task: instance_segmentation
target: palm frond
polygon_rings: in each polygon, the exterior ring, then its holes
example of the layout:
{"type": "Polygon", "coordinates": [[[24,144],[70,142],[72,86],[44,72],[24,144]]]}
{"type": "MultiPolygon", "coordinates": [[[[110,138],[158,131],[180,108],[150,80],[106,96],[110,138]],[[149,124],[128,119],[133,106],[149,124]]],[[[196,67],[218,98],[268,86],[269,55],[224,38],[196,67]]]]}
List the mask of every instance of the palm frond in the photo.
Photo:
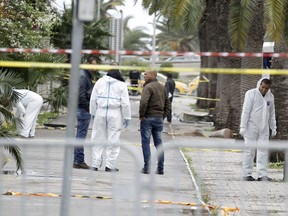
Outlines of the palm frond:
{"type": "Polygon", "coordinates": [[[0,106],[0,113],[3,117],[4,115],[4,117],[6,121],[11,123],[14,124],[16,123],[16,120],[13,113],[12,114],[11,110],[9,110],[1,105],[0,106]]]}
{"type": "MultiPolygon", "coordinates": [[[[26,83],[30,90],[35,91],[38,84],[46,82],[46,81],[56,79],[64,69],[60,69],[56,68],[55,69],[47,68],[29,68],[26,72],[25,77],[26,83]]],[[[47,53],[40,53],[38,54],[27,54],[24,58],[25,61],[38,62],[63,63],[67,61],[67,59],[65,55],[58,55],[47,53]]]]}
{"type": "Polygon", "coordinates": [[[167,1],[163,0],[143,0],[142,3],[142,5],[144,9],[148,9],[148,14],[151,15],[160,11],[164,6],[167,1]]]}
{"type": "Polygon", "coordinates": [[[266,0],[265,2],[264,0],[265,13],[265,17],[266,29],[269,39],[272,41],[280,42],[283,32],[285,28],[285,25],[287,14],[288,1],[278,0],[266,0]]]}
{"type": "Polygon", "coordinates": [[[229,16],[229,20],[228,27],[232,45],[234,49],[238,49],[243,50],[245,45],[246,40],[253,20],[255,7],[256,7],[258,0],[241,0],[243,1],[236,0],[232,0],[230,4],[229,16]]]}
{"type": "Polygon", "coordinates": [[[170,27],[167,19],[163,19],[162,21],[159,21],[156,27],[160,32],[157,36],[157,43],[159,50],[164,51],[169,51],[173,50],[178,51],[199,51],[199,47],[198,38],[197,32],[193,32],[192,30],[188,31],[189,32],[185,31],[183,27],[180,28],[170,27]]]}
{"type": "Polygon", "coordinates": [[[136,28],[130,31],[131,32],[126,32],[125,34],[123,46],[124,46],[124,49],[129,50],[139,50],[145,48],[143,49],[148,49],[147,47],[147,43],[144,41],[149,38],[150,38],[150,35],[144,32],[143,33],[143,29],[136,28]]]}
{"type": "MultiPolygon", "coordinates": [[[[288,42],[288,16],[286,16],[285,25],[285,27],[283,33],[283,38],[285,43],[287,44],[288,42]]],[[[285,13],[286,14],[288,14],[288,8],[287,6],[285,13]]]]}
{"type": "Polygon", "coordinates": [[[22,171],[23,167],[23,161],[20,148],[18,146],[14,145],[5,145],[4,148],[8,150],[8,151],[15,160],[16,162],[16,170],[17,172],[20,168],[22,171]]]}
{"type": "Polygon", "coordinates": [[[59,87],[54,89],[50,95],[49,95],[48,99],[49,105],[51,105],[52,108],[52,112],[59,112],[59,109],[62,107],[67,107],[68,101],[68,87],[66,86],[61,86],[59,87]]]}
{"type": "Polygon", "coordinates": [[[128,22],[134,17],[130,15],[130,16],[125,17],[123,23],[124,28],[123,26],[124,32],[128,32],[132,30],[128,27],[128,22]]]}
{"type": "MultiPolygon", "coordinates": [[[[15,160],[16,161],[16,165],[17,171],[23,168],[23,161],[20,148],[18,146],[14,145],[4,145],[4,147],[15,160]]],[[[4,126],[3,127],[4,123],[2,120],[0,123],[0,137],[3,138],[11,139],[12,134],[11,133],[11,128],[4,126]]]]}
{"type": "Polygon", "coordinates": [[[23,87],[24,85],[24,80],[15,72],[11,70],[1,69],[0,70],[0,85],[4,83],[10,85],[12,87],[23,87]]]}
{"type": "Polygon", "coordinates": [[[0,113],[6,117],[6,115],[9,121],[13,119],[9,113],[10,112],[11,112],[13,106],[18,102],[20,94],[14,91],[13,90],[14,87],[22,87],[23,83],[23,79],[19,78],[19,75],[11,71],[4,70],[0,70],[1,74],[0,75],[0,104],[1,108],[0,113]]]}

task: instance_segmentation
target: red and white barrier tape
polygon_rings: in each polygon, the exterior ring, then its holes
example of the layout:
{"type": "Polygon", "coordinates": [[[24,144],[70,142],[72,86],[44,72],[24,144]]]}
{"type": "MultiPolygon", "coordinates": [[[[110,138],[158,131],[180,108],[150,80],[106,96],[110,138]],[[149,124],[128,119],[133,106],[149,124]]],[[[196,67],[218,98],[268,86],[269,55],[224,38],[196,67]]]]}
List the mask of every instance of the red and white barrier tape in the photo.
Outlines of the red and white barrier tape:
{"type": "MultiPolygon", "coordinates": [[[[93,54],[97,55],[102,54],[106,55],[108,54],[113,55],[117,54],[126,55],[150,56],[154,54],[157,56],[174,56],[178,55],[189,56],[194,56],[196,55],[201,56],[205,56],[210,57],[208,56],[217,57],[269,57],[284,58],[288,57],[288,53],[255,53],[233,52],[178,52],[174,51],[166,52],[155,51],[157,52],[147,51],[140,51],[122,50],[118,51],[114,50],[82,50],[81,53],[84,54],[93,54]]],[[[65,54],[71,54],[73,50],[69,49],[48,49],[26,48],[0,48],[0,52],[11,53],[17,52],[18,53],[44,53],[65,54]]]]}

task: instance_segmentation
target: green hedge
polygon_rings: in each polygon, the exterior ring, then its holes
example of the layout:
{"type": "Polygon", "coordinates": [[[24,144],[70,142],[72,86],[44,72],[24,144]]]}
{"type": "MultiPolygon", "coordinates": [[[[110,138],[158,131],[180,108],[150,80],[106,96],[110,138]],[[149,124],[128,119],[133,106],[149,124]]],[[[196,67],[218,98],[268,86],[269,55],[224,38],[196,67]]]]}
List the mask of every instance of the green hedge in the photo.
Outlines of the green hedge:
{"type": "Polygon", "coordinates": [[[179,73],[177,72],[172,71],[168,71],[164,70],[166,71],[161,70],[161,66],[163,68],[169,68],[169,67],[173,68],[173,64],[170,62],[164,62],[166,63],[162,63],[160,66],[159,72],[165,75],[168,73],[171,73],[173,78],[176,79],[178,79],[179,75],[179,73]]]}

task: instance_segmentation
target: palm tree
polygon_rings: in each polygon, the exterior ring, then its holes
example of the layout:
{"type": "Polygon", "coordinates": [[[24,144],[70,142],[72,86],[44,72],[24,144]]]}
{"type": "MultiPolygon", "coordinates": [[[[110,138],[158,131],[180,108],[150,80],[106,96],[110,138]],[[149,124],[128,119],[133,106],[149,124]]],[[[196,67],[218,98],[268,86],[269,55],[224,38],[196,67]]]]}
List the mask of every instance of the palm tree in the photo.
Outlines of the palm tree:
{"type": "MultiPolygon", "coordinates": [[[[231,37],[231,43],[234,48],[242,51],[249,52],[262,52],[263,41],[264,37],[264,33],[263,16],[264,18],[263,2],[257,1],[250,1],[245,3],[241,3],[233,0],[230,4],[229,21],[229,29],[231,37]]],[[[245,92],[250,89],[256,87],[256,82],[262,77],[259,75],[241,75],[240,82],[239,81],[239,76],[237,82],[240,87],[240,92],[241,102],[237,107],[242,107],[245,92]]],[[[241,59],[241,68],[262,68],[262,58],[246,58],[241,59]]],[[[235,120],[240,119],[241,111],[239,108],[235,113],[236,117],[235,120]]],[[[239,123],[236,128],[234,128],[237,132],[239,129],[239,123]]]]}
{"type": "MultiPolygon", "coordinates": [[[[198,28],[200,43],[200,51],[209,51],[230,52],[234,49],[232,49],[228,32],[228,24],[227,22],[229,1],[211,1],[207,0],[179,1],[163,1],[143,0],[143,6],[149,8],[149,12],[152,13],[158,10],[165,16],[167,17],[169,22],[174,26],[182,25],[185,30],[190,29],[190,31],[195,32],[198,28]]],[[[207,98],[209,94],[211,97],[215,98],[217,88],[217,96],[219,96],[221,101],[216,108],[216,114],[215,116],[216,126],[223,127],[225,126],[230,127],[231,122],[234,122],[228,114],[233,108],[230,103],[232,83],[233,76],[229,75],[219,75],[219,77],[210,74],[209,77],[211,84],[209,85],[210,89],[208,89],[207,83],[201,82],[198,88],[197,96],[207,98]],[[221,83],[222,84],[216,86],[216,82],[221,83]]],[[[217,59],[213,58],[205,58],[201,57],[201,67],[212,67],[210,66],[228,68],[226,67],[236,68],[240,66],[239,61],[234,59],[220,58],[217,59]]],[[[197,102],[198,107],[203,108],[208,108],[208,102],[199,99],[197,102]]],[[[210,102],[209,106],[215,106],[215,103],[210,102]]],[[[240,106],[234,106],[238,108],[240,106]]]]}
{"type": "MultiPolygon", "coordinates": [[[[117,11],[117,7],[120,6],[124,6],[125,4],[124,5],[125,0],[110,0],[106,1],[104,0],[100,0],[100,17],[103,18],[109,18],[110,16],[108,12],[110,10],[112,10],[117,11]]],[[[97,11],[98,6],[98,2],[99,2],[98,0],[95,8],[97,11]]]]}
{"type": "MultiPolygon", "coordinates": [[[[264,35],[265,31],[271,41],[275,41],[279,43],[282,35],[287,35],[287,26],[287,16],[288,2],[279,0],[275,1],[267,1],[269,0],[261,1],[245,1],[241,2],[234,0],[231,3],[230,29],[231,33],[232,45],[246,52],[262,52],[262,48],[264,35]]],[[[261,76],[253,76],[241,75],[241,101],[243,101],[244,94],[247,89],[254,88],[256,83],[261,76]]],[[[262,58],[243,58],[242,63],[242,68],[262,68],[262,58]]],[[[280,111],[285,107],[279,104],[283,103],[276,99],[275,101],[278,108],[277,113],[286,113],[286,110],[280,111]]],[[[281,85],[281,87],[277,89],[279,94],[285,92],[286,87],[281,85]]],[[[283,48],[278,50],[286,51],[285,43],[281,43],[283,48]]],[[[279,80],[279,79],[275,77],[274,87],[279,80]]],[[[284,126],[286,121],[277,121],[284,126]]],[[[276,67],[284,68],[279,65],[277,60],[276,67]]],[[[282,135],[287,131],[283,132],[283,126],[282,128],[282,135]]],[[[282,136],[279,133],[278,137],[282,136]]]]}
{"type": "MultiPolygon", "coordinates": [[[[287,19],[288,5],[287,1],[274,1],[275,6],[271,5],[269,8],[266,4],[268,14],[275,14],[275,16],[268,16],[267,21],[269,21],[267,25],[267,34],[271,41],[276,41],[274,52],[281,52],[286,53],[288,52],[287,41],[288,36],[287,25],[287,19]],[[277,25],[273,25],[273,22],[277,23],[277,25]]],[[[270,76],[273,84],[272,91],[275,97],[275,101],[277,124],[277,138],[282,139],[287,139],[287,130],[288,126],[287,119],[287,113],[286,109],[288,102],[287,94],[288,84],[287,76],[283,75],[277,76],[270,76]]],[[[271,66],[272,69],[288,69],[287,59],[285,58],[273,58],[271,66]]]]}
{"type": "MultiPolygon", "coordinates": [[[[240,91],[234,86],[238,86],[240,82],[239,76],[235,75],[223,74],[218,74],[217,85],[217,98],[220,98],[220,102],[216,102],[216,108],[214,113],[215,127],[216,129],[229,128],[235,131],[235,126],[239,120],[236,116],[236,114],[240,108],[239,109],[239,105],[240,91]]],[[[215,4],[216,10],[216,20],[217,26],[216,33],[218,36],[216,40],[216,50],[220,52],[230,52],[234,51],[231,45],[228,28],[228,16],[229,10],[227,10],[230,1],[226,0],[224,1],[220,1],[215,4]]],[[[228,58],[218,57],[218,68],[240,68],[241,59],[233,58],[228,58]]]]}
{"type": "MultiPolygon", "coordinates": [[[[187,28],[197,28],[199,25],[200,51],[211,51],[211,45],[207,39],[207,35],[213,35],[215,31],[218,36],[211,40],[216,42],[216,51],[222,52],[241,51],[261,52],[263,40],[264,30],[262,27],[264,25],[272,40],[278,40],[284,31],[287,18],[287,1],[271,1],[267,0],[263,1],[254,0],[244,1],[233,0],[211,1],[207,0],[175,1],[143,0],[143,6],[149,9],[150,15],[158,10],[162,14],[167,17],[169,21],[175,25],[182,25],[187,28]],[[213,26],[217,26],[217,30],[209,31],[213,26]],[[213,23],[209,20],[209,16],[213,17],[213,23]],[[226,11],[230,11],[229,19],[226,11]],[[212,7],[216,8],[213,13],[212,7]],[[263,23],[263,12],[265,16],[263,23]],[[228,26],[227,20],[229,20],[228,26]]],[[[241,101],[239,96],[243,97],[245,90],[255,87],[255,82],[260,77],[255,75],[253,79],[243,76],[240,81],[240,76],[219,75],[218,80],[217,96],[219,96],[221,101],[216,107],[216,122],[220,127],[229,126],[231,122],[236,122],[233,127],[236,131],[239,125],[240,111],[240,104],[236,101],[241,101]],[[245,83],[240,93],[233,86],[239,86],[245,83]],[[227,114],[234,110],[232,117],[227,114]],[[233,95],[226,92],[233,92],[233,95]]],[[[218,58],[218,68],[226,67],[261,68],[261,59],[243,59],[241,65],[237,59],[218,58]]],[[[201,67],[208,65],[208,58],[202,58],[201,67]]]]}
{"type": "Polygon", "coordinates": [[[126,50],[149,50],[149,49],[147,45],[149,44],[148,38],[150,38],[150,35],[144,32],[145,28],[145,27],[140,26],[136,28],[132,29],[130,29],[128,25],[129,21],[134,17],[132,16],[126,16],[123,22],[124,37],[123,48],[126,50]]]}
{"type": "MultiPolygon", "coordinates": [[[[18,74],[5,70],[1,70],[0,73],[0,137],[3,138],[9,139],[14,136],[13,131],[15,131],[17,120],[12,112],[13,108],[18,101],[20,95],[14,91],[13,92],[13,87],[22,87],[24,83],[22,79],[20,78],[18,74]]],[[[23,161],[21,156],[21,152],[18,146],[12,145],[3,145],[13,157],[16,161],[16,165],[17,169],[22,169],[23,165],[23,161]]]]}
{"type": "Polygon", "coordinates": [[[181,27],[176,28],[172,26],[170,26],[167,18],[163,18],[162,21],[159,21],[156,27],[160,32],[157,36],[157,43],[159,51],[166,51],[193,52],[197,52],[199,51],[199,47],[198,32],[196,31],[191,31],[189,28],[187,32],[181,27]]]}

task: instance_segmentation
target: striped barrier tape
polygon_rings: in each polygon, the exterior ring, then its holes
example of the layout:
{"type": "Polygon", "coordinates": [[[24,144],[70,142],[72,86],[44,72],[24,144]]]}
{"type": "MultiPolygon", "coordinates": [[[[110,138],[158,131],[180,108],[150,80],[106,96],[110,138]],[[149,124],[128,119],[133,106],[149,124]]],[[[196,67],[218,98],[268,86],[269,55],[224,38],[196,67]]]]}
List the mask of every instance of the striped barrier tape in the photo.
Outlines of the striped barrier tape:
{"type": "MultiPolygon", "coordinates": [[[[8,191],[8,192],[3,193],[3,195],[14,196],[27,196],[46,197],[61,197],[61,195],[60,194],[48,193],[25,193],[8,191]]],[[[154,203],[159,204],[173,205],[192,206],[198,206],[200,205],[196,203],[186,202],[178,202],[166,200],[155,200],[154,203]]],[[[79,195],[71,195],[71,197],[78,198],[82,198],[89,199],[87,198],[98,199],[104,199],[108,200],[113,198],[109,196],[99,196],[81,195],[77,194],[79,195]]],[[[224,207],[219,208],[222,210],[222,211],[229,212],[237,212],[241,210],[238,208],[224,207]]],[[[211,209],[218,209],[219,207],[206,204],[201,206],[202,207],[207,207],[211,209]]],[[[143,203],[150,203],[150,201],[146,200],[144,200],[140,202],[143,203]]]]}
{"type": "MultiPolygon", "coordinates": [[[[161,67],[161,71],[172,72],[190,72],[200,73],[198,72],[205,73],[223,74],[227,74],[260,75],[265,74],[276,75],[288,75],[288,70],[282,69],[251,69],[229,68],[197,68],[187,67],[179,68],[161,67]]],[[[21,68],[58,68],[67,69],[71,68],[71,64],[65,63],[57,63],[35,62],[11,61],[0,61],[0,67],[21,68]]],[[[102,65],[80,64],[80,68],[89,70],[106,70],[115,69],[130,70],[134,69],[142,71],[154,69],[155,71],[160,69],[157,67],[150,67],[128,66],[118,66],[102,65]]]]}
{"type": "MultiPolygon", "coordinates": [[[[80,50],[82,54],[89,54],[100,55],[98,54],[109,55],[107,54],[114,55],[118,54],[125,55],[134,55],[149,56],[153,55],[160,56],[174,56],[178,55],[185,56],[196,56],[194,55],[210,57],[208,56],[217,57],[267,57],[284,58],[288,58],[288,53],[265,53],[259,52],[261,53],[241,52],[187,52],[165,51],[143,51],[121,50],[118,51],[114,50],[95,50],[88,49],[84,50],[80,50]]],[[[0,48],[0,52],[11,53],[40,53],[63,54],[71,54],[73,51],[70,49],[49,49],[27,48],[0,48]]]]}

